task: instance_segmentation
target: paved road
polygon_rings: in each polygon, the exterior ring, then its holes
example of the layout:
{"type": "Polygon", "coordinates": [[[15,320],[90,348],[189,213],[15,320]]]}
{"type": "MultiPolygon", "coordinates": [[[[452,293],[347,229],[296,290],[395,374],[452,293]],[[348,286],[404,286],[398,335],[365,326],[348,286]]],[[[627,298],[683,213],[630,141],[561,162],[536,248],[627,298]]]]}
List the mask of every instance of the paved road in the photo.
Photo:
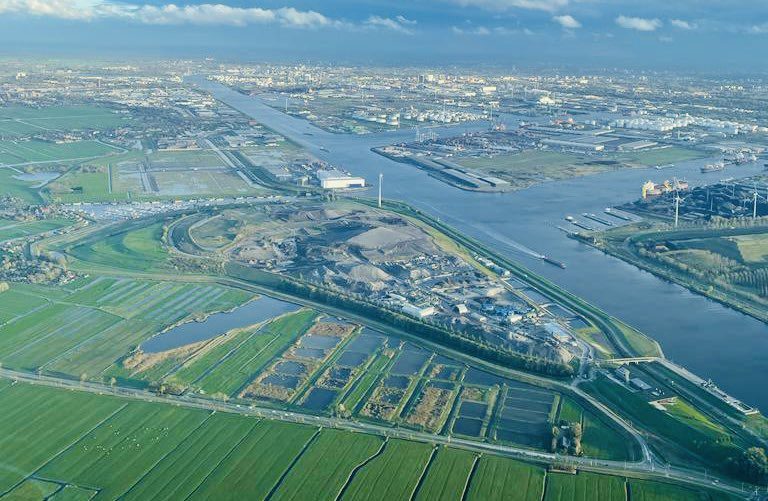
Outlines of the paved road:
{"type": "Polygon", "coordinates": [[[270,419],[379,435],[396,438],[456,447],[481,453],[491,453],[507,457],[548,464],[556,462],[571,464],[583,470],[648,478],[667,478],[683,483],[697,486],[710,485],[715,488],[745,497],[739,486],[729,484],[702,473],[675,467],[661,467],[652,462],[623,462],[566,456],[501,445],[493,444],[359,422],[347,419],[319,416],[293,411],[285,411],[253,405],[249,406],[232,403],[219,402],[189,395],[179,396],[156,394],[148,391],[111,386],[90,382],[82,382],[50,376],[21,372],[0,368],[0,377],[27,383],[87,392],[100,395],[107,394],[132,399],[169,404],[218,412],[225,412],[270,419]]]}

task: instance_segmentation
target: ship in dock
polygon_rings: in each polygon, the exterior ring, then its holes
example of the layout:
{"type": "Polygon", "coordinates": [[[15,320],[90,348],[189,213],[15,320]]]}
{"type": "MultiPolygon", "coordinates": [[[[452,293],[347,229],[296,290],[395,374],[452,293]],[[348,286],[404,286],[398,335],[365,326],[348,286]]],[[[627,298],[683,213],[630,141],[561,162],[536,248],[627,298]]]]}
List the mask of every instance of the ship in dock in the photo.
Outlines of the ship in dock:
{"type": "Polygon", "coordinates": [[[701,173],[707,173],[723,171],[725,169],[725,165],[724,162],[717,162],[713,164],[708,164],[700,168],[701,173]]]}

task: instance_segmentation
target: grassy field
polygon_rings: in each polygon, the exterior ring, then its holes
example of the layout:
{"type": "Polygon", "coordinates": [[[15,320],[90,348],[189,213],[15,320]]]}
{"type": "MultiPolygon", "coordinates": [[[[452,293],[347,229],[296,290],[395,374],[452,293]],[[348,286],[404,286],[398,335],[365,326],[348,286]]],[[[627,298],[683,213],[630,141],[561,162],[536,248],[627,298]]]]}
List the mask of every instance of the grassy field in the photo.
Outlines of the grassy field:
{"type": "Polygon", "coordinates": [[[0,134],[9,135],[27,135],[48,130],[70,131],[75,130],[98,130],[109,129],[125,125],[128,119],[125,114],[119,114],[107,108],[88,105],[80,105],[78,106],[50,106],[38,108],[15,106],[0,107],[0,134]]]}
{"type": "Polygon", "coordinates": [[[27,314],[34,309],[42,307],[47,303],[46,298],[24,292],[23,288],[13,283],[8,291],[0,293],[0,324],[10,320],[27,314]]]}
{"type": "Polygon", "coordinates": [[[627,499],[624,479],[617,477],[594,474],[586,472],[580,472],[576,475],[553,473],[548,474],[544,501],[590,501],[599,499],[601,501],[623,501],[627,499]]]}
{"type": "Polygon", "coordinates": [[[620,153],[616,156],[616,160],[629,164],[639,166],[645,166],[666,165],[673,163],[702,158],[706,158],[708,153],[679,147],[669,147],[663,148],[650,149],[633,152],[620,153]]]}
{"type": "Polygon", "coordinates": [[[286,315],[265,326],[250,337],[233,353],[225,358],[201,379],[196,385],[208,394],[232,395],[255,376],[257,372],[277,355],[287,348],[290,344],[308,329],[317,314],[310,310],[304,310],[292,314],[286,315]]]}
{"type": "Polygon", "coordinates": [[[322,431],[318,437],[290,470],[270,499],[277,501],[299,501],[308,499],[321,500],[335,500],[354,469],[377,452],[383,443],[380,438],[368,435],[352,434],[336,430],[327,429],[322,431]]]}
{"type": "MultiPolygon", "coordinates": [[[[440,447],[427,468],[433,449],[429,444],[390,439],[379,455],[383,439],[375,435],[334,430],[228,414],[21,383],[0,379],[0,448],[3,454],[0,464],[0,498],[12,500],[66,500],[109,499],[219,499],[335,500],[340,492],[343,499],[408,500],[417,487],[416,499],[462,499],[464,486],[472,468],[474,453],[440,447]]],[[[467,499],[540,500],[544,491],[545,469],[492,455],[482,455],[471,478],[467,499]]],[[[625,479],[580,472],[575,475],[547,474],[546,500],[616,499],[625,479]]],[[[630,480],[631,500],[682,499],[727,499],[709,492],[644,481],[630,480]]]]}
{"type": "Polygon", "coordinates": [[[65,219],[46,219],[26,222],[22,221],[16,221],[0,220],[0,242],[3,241],[32,235],[36,235],[71,225],[73,221],[65,219]]]}
{"type": "Polygon", "coordinates": [[[736,245],[743,261],[750,263],[765,263],[768,259],[768,233],[765,234],[743,235],[730,238],[736,245]]]}
{"type": "Polygon", "coordinates": [[[545,473],[541,468],[523,463],[491,456],[483,456],[479,461],[477,468],[470,482],[466,499],[473,501],[479,501],[506,500],[511,493],[515,493],[516,500],[537,501],[541,500],[543,494],[545,473]]]}
{"type": "Polygon", "coordinates": [[[30,140],[26,141],[0,141],[0,164],[12,165],[36,162],[56,162],[105,156],[111,154],[115,154],[121,151],[116,148],[101,142],[88,140],[65,143],[56,143],[38,140],[30,140]]]}
{"type": "Polygon", "coordinates": [[[427,444],[415,443],[392,439],[387,442],[382,453],[357,471],[347,486],[341,499],[346,500],[379,500],[408,499],[416,487],[432,451],[432,447],[427,444]]]}
{"type": "Polygon", "coordinates": [[[35,183],[22,180],[15,178],[19,173],[9,168],[3,168],[0,165],[0,196],[10,196],[19,198],[25,202],[35,204],[43,201],[39,194],[38,190],[32,187],[35,183]]]}
{"type": "Polygon", "coordinates": [[[278,483],[283,474],[291,467],[293,461],[313,438],[318,431],[312,427],[285,423],[264,421],[258,424],[237,447],[233,452],[229,454],[193,493],[192,497],[196,499],[236,500],[249,499],[264,499],[278,483]]]}
{"type": "Polygon", "coordinates": [[[460,501],[462,497],[477,456],[473,453],[461,450],[442,447],[438,451],[429,466],[426,475],[419,487],[414,499],[428,501],[437,500],[446,501],[453,500],[460,501]]]}
{"type": "Polygon", "coordinates": [[[161,268],[166,262],[168,255],[161,242],[163,231],[162,223],[156,223],[148,226],[124,232],[117,233],[95,241],[77,245],[71,249],[71,254],[78,259],[89,263],[129,270],[148,271],[161,268]]]}

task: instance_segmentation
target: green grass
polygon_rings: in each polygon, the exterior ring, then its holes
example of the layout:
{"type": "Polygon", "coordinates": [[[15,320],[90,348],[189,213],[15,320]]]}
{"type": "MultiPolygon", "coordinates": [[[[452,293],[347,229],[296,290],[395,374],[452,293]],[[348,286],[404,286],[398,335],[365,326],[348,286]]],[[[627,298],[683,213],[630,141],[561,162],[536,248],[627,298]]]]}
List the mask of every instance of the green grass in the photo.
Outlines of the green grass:
{"type": "Polygon", "coordinates": [[[372,435],[352,434],[337,430],[325,429],[290,470],[271,499],[277,501],[299,501],[308,499],[332,501],[336,498],[352,472],[356,467],[376,453],[382,443],[381,439],[372,435]]]}
{"type": "Polygon", "coordinates": [[[112,499],[122,494],[132,486],[135,481],[145,475],[164,457],[188,438],[211,414],[204,411],[184,409],[160,404],[131,402],[127,406],[53,460],[40,470],[40,477],[81,485],[100,487],[99,498],[112,499]]]}
{"type": "Polygon", "coordinates": [[[409,499],[418,482],[424,468],[432,452],[432,447],[428,444],[408,442],[401,440],[391,439],[386,444],[383,453],[358,470],[348,485],[342,497],[343,500],[380,500],[409,499]]]}
{"type": "Polygon", "coordinates": [[[254,419],[228,414],[215,414],[196,430],[176,449],[166,456],[121,498],[127,500],[166,499],[186,499],[217,467],[253,429],[256,424],[254,419]]]}
{"type": "Polygon", "coordinates": [[[557,473],[549,473],[547,478],[546,494],[543,501],[590,501],[594,500],[607,501],[626,501],[626,491],[624,479],[619,477],[595,474],[586,472],[580,472],[576,475],[557,473]]]}
{"type": "Polygon", "coordinates": [[[161,241],[163,234],[163,223],[156,223],[151,225],[107,236],[98,240],[85,242],[72,248],[71,252],[76,258],[86,262],[115,268],[138,271],[148,271],[162,268],[168,259],[168,255],[161,241]]]}
{"type": "Polygon", "coordinates": [[[125,125],[128,120],[124,114],[118,114],[107,108],[90,105],[68,105],[66,106],[50,106],[37,108],[18,106],[12,106],[0,107],[0,133],[4,130],[8,130],[7,134],[26,135],[52,129],[56,130],[67,131],[82,129],[98,130],[109,129],[125,125]]]}
{"type": "Polygon", "coordinates": [[[367,366],[366,370],[362,371],[362,375],[348,395],[342,400],[342,405],[350,411],[354,410],[366,393],[378,379],[384,368],[392,360],[379,352],[373,361],[367,366]]]}
{"type": "MultiPolygon", "coordinates": [[[[32,187],[35,183],[14,178],[18,173],[8,168],[0,168],[0,196],[4,196],[8,195],[14,197],[19,198],[25,202],[33,204],[37,204],[42,202],[42,198],[39,194],[38,190],[32,187]]],[[[0,157],[0,163],[2,163],[2,157],[0,157]]]]}
{"type": "Polygon", "coordinates": [[[42,306],[46,304],[46,300],[38,296],[23,292],[22,289],[15,284],[11,284],[11,288],[5,292],[0,292],[0,323],[5,322],[17,317],[25,315],[34,309],[42,306]]]}
{"type": "Polygon", "coordinates": [[[260,329],[244,343],[239,348],[235,353],[225,359],[202,379],[197,385],[208,394],[215,394],[232,395],[253,378],[258,371],[262,367],[283,351],[296,339],[308,329],[317,314],[310,310],[305,310],[286,315],[268,324],[260,329]]]}
{"type": "Polygon", "coordinates": [[[69,392],[50,388],[18,384],[0,391],[0,439],[0,450],[3,451],[0,463],[0,493],[4,492],[44,465],[51,458],[71,445],[120,408],[125,403],[113,398],[105,397],[95,398],[90,394],[69,392]]]}
{"type": "Polygon", "coordinates": [[[48,498],[60,488],[59,484],[54,483],[32,478],[28,478],[10,492],[7,496],[3,496],[3,500],[7,499],[11,501],[39,501],[48,498]]]}
{"type": "Polygon", "coordinates": [[[118,153],[119,149],[100,142],[88,140],[62,144],[32,139],[27,141],[0,141],[0,164],[13,165],[34,162],[56,162],[97,157],[118,153]]]}
{"type": "Polygon", "coordinates": [[[716,424],[686,401],[679,397],[674,404],[665,406],[667,413],[685,424],[702,432],[707,434],[712,433],[722,435],[729,433],[720,425],[716,424]]]}
{"type": "Polygon", "coordinates": [[[726,471],[728,459],[739,454],[739,449],[730,443],[735,437],[707,427],[694,426],[652,406],[640,395],[629,391],[617,384],[602,378],[597,380],[583,384],[583,388],[619,413],[629,418],[631,422],[640,425],[651,432],[655,439],[662,439],[665,444],[665,451],[672,452],[676,444],[679,453],[689,454],[692,452],[705,459],[710,466],[721,471],[726,471]]]}
{"type": "Polygon", "coordinates": [[[72,224],[72,221],[64,219],[46,219],[27,222],[15,221],[8,222],[6,221],[0,221],[0,241],[8,240],[32,235],[36,235],[68,226],[72,224]]]}
{"type": "Polygon", "coordinates": [[[667,148],[660,148],[634,152],[619,153],[616,157],[617,160],[630,164],[644,166],[662,165],[707,157],[707,153],[690,149],[677,147],[669,147],[667,148]]]}
{"type": "Polygon", "coordinates": [[[621,460],[630,460],[633,456],[630,449],[635,442],[623,434],[617,431],[614,427],[607,425],[593,414],[588,412],[584,412],[582,425],[583,429],[582,448],[585,455],[602,459],[621,460]]]}
{"type": "Polygon", "coordinates": [[[97,494],[95,490],[86,489],[72,485],[66,485],[63,489],[56,493],[53,497],[49,498],[52,501],[88,501],[97,494]]]}
{"type": "Polygon", "coordinates": [[[581,423],[582,419],[582,408],[572,400],[566,397],[562,397],[558,416],[558,420],[564,420],[568,422],[576,422],[581,423]]]}
{"type": "Polygon", "coordinates": [[[476,457],[472,452],[442,447],[438,451],[430,465],[415,497],[416,500],[430,501],[434,500],[447,501],[453,500],[457,501],[461,500],[476,457]]]}
{"type": "Polygon", "coordinates": [[[258,424],[230,455],[229,454],[205,480],[191,496],[195,499],[237,500],[248,499],[264,499],[278,482],[281,477],[316,432],[316,428],[292,424],[266,421],[258,424]]]}
{"type": "Polygon", "coordinates": [[[252,336],[259,335],[248,329],[244,329],[226,334],[227,339],[209,350],[201,356],[196,357],[172,374],[166,380],[170,382],[187,386],[192,384],[200,378],[211,368],[233,350],[238,348],[252,336]]]}
{"type": "Polygon", "coordinates": [[[629,487],[630,499],[633,501],[681,501],[706,500],[710,498],[703,491],[697,491],[680,486],[669,484],[645,481],[641,480],[629,480],[629,487]]]}
{"type": "Polygon", "coordinates": [[[742,260],[748,263],[763,263],[768,261],[768,233],[763,234],[747,235],[736,236],[731,238],[736,244],[740,253],[742,260]]]}
{"type": "Polygon", "coordinates": [[[507,500],[511,498],[522,501],[524,500],[537,501],[541,500],[543,492],[545,472],[541,468],[512,460],[484,455],[479,461],[477,468],[470,482],[466,499],[473,501],[507,500]]]}

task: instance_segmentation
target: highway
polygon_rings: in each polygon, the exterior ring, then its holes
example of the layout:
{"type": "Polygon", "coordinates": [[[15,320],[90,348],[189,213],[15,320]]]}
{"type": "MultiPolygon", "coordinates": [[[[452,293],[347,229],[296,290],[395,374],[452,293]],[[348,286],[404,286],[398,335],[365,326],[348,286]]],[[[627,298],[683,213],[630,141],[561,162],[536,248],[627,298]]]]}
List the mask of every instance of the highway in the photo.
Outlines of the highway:
{"type": "Polygon", "coordinates": [[[0,377],[20,382],[102,395],[111,395],[130,399],[168,404],[217,412],[226,412],[255,417],[384,436],[433,444],[450,446],[481,453],[491,453],[507,457],[545,464],[558,463],[572,465],[582,470],[644,478],[664,478],[695,486],[705,485],[743,497],[748,496],[740,487],[715,478],[704,473],[675,467],[661,466],[652,461],[634,462],[613,461],[561,455],[502,445],[481,442],[397,428],[393,428],[341,418],[327,417],[292,411],[286,411],[265,407],[215,401],[187,394],[181,396],[161,395],[145,390],[132,389],[91,382],[83,382],[46,375],[22,372],[0,368],[0,377]]]}

